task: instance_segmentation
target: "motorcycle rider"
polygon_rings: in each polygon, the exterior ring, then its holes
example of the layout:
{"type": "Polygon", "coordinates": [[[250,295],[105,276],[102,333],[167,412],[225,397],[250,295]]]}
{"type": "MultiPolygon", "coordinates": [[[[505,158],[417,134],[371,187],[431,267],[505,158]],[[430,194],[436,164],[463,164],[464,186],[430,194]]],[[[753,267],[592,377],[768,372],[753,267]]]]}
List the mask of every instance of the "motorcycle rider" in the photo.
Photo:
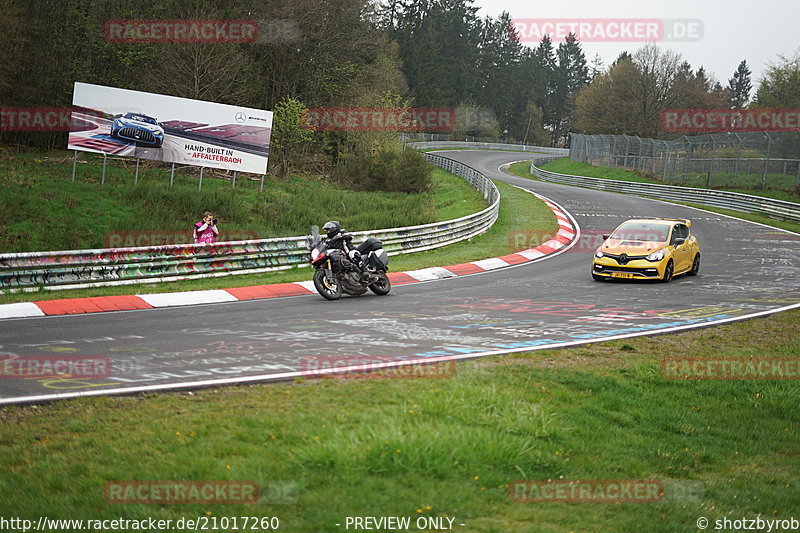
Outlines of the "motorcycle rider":
{"type": "Polygon", "coordinates": [[[361,253],[352,244],[353,235],[342,228],[338,221],[329,221],[324,224],[323,229],[326,233],[328,238],[328,248],[334,248],[339,249],[345,252],[350,260],[360,269],[362,275],[366,275],[368,271],[366,264],[362,259],[361,253]]]}

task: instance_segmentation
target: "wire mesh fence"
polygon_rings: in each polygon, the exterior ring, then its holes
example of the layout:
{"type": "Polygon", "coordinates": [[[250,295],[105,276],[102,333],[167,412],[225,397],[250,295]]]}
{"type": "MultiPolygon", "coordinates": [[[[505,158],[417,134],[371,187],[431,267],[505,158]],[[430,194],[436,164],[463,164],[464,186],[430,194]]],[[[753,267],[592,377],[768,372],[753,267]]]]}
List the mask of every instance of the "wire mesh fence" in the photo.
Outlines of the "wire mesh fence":
{"type": "Polygon", "coordinates": [[[675,140],[658,140],[625,135],[588,135],[571,133],[570,160],[584,162],[599,166],[616,167],[636,171],[668,184],[721,189],[758,190],[779,190],[800,195],[800,131],[788,132],[727,133],[696,136],[685,136],[675,140]]]}

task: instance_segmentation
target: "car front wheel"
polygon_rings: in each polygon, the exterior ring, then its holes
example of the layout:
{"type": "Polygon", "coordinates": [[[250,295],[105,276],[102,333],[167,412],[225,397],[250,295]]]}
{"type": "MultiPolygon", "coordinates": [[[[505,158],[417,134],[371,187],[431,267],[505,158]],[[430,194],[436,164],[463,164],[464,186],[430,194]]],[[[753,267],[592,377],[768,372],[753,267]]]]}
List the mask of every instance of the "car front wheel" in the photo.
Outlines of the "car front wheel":
{"type": "Polygon", "coordinates": [[[670,259],[665,268],[664,274],[661,281],[665,283],[669,283],[672,279],[674,270],[673,261],[670,259]]]}

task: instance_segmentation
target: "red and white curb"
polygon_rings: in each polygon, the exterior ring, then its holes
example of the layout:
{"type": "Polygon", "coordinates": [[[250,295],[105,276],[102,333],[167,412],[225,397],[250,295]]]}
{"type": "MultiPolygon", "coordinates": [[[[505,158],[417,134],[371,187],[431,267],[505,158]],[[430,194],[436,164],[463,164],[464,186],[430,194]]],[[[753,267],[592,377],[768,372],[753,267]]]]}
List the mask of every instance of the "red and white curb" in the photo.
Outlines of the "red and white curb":
{"type": "MultiPolygon", "coordinates": [[[[0,305],[0,319],[21,318],[157,308],[294,296],[317,294],[312,281],[304,281],[223,289],[160,293],[120,296],[107,296],[50,300],[7,304],[0,305]]],[[[554,212],[560,228],[552,239],[536,247],[499,257],[443,267],[434,267],[411,271],[387,274],[393,286],[437,280],[480,273],[530,262],[555,253],[563,249],[575,240],[578,229],[572,218],[559,206],[548,199],[528,190],[543,202],[554,212]]]]}

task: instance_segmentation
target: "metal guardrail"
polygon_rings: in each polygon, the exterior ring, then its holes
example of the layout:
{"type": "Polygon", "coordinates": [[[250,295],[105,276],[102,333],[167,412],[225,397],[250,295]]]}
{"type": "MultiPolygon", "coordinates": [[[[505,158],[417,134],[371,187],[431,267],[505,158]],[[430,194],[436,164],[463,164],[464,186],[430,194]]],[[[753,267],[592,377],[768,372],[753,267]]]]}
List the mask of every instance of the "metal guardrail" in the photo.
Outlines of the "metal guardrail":
{"type": "Polygon", "coordinates": [[[427,141],[423,142],[409,142],[408,146],[415,149],[424,150],[451,149],[499,150],[533,152],[538,153],[555,154],[565,156],[569,156],[569,149],[526,145],[483,142],[450,141],[427,141]]]}
{"type": "Polygon", "coordinates": [[[800,204],[774,199],[732,192],[709,189],[701,189],[668,185],[632,182],[568,175],[550,172],[537,167],[557,158],[554,155],[537,159],[531,162],[530,173],[541,180],[599,190],[683,203],[695,203],[739,211],[763,214],[773,218],[795,222],[800,222],[800,204]]]}
{"type": "MultiPolygon", "coordinates": [[[[205,244],[176,244],[157,246],[0,254],[0,288],[16,290],[43,286],[67,288],[71,285],[145,283],[190,278],[263,272],[289,268],[309,263],[305,236],[292,237],[205,244]]],[[[471,238],[488,230],[498,217],[500,194],[494,184],[477,170],[442,156],[424,154],[428,161],[462,177],[481,193],[490,206],[474,214],[451,220],[422,225],[369,231],[353,232],[356,237],[374,236],[383,241],[384,248],[392,255],[422,251],[440,247],[471,238]]]]}

